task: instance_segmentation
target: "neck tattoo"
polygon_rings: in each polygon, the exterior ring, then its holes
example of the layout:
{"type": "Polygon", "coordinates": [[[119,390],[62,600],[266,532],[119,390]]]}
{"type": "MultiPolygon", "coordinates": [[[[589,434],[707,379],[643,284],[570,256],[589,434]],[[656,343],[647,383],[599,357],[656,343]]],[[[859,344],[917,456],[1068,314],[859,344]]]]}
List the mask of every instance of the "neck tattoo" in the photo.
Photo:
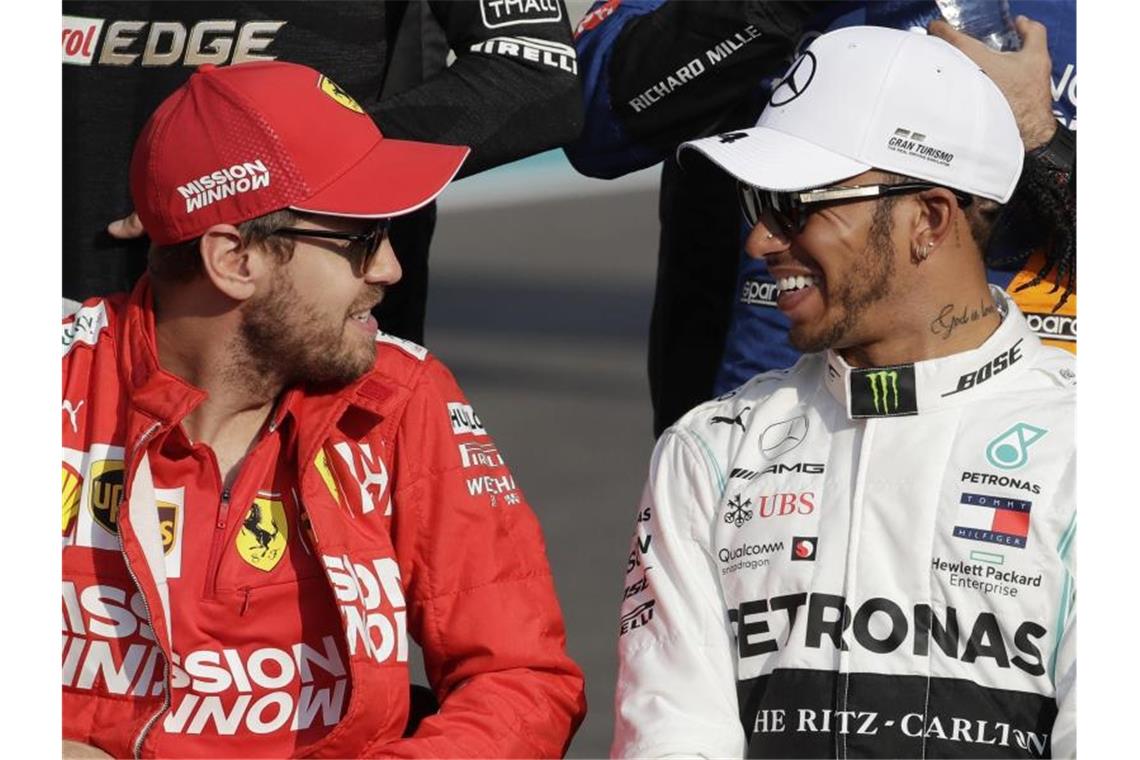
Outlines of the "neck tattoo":
{"type": "Polygon", "coordinates": [[[954,304],[947,304],[943,306],[939,313],[930,323],[930,331],[936,335],[941,335],[944,340],[949,338],[957,327],[981,320],[998,311],[995,304],[982,302],[975,308],[971,309],[965,306],[959,308],[954,304]]]}

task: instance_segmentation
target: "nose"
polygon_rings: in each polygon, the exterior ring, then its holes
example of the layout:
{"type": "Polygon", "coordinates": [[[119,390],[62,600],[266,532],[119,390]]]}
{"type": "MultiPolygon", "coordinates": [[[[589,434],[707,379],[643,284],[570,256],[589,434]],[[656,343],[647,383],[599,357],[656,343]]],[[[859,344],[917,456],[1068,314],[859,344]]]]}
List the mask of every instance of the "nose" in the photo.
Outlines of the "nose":
{"type": "Polygon", "coordinates": [[[379,248],[373,257],[364,276],[366,282],[388,286],[393,285],[402,278],[402,269],[396,256],[389,236],[385,236],[379,248]]]}
{"type": "Polygon", "coordinates": [[[785,251],[789,248],[790,240],[771,216],[766,213],[760,219],[748,235],[745,242],[745,251],[751,258],[762,259],[768,255],[785,251]]]}

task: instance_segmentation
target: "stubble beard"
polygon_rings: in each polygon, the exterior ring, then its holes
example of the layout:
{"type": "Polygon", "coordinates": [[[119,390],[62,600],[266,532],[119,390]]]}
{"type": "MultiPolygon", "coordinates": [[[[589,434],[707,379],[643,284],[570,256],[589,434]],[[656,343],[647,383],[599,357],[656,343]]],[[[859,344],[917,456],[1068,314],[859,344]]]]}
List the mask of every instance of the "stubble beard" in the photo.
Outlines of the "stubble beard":
{"type": "Polygon", "coordinates": [[[349,327],[343,319],[338,323],[323,315],[311,304],[304,301],[283,271],[279,270],[274,275],[269,291],[243,310],[239,339],[249,364],[265,378],[273,377],[282,389],[297,385],[326,386],[345,386],[370,370],[375,360],[375,342],[346,341],[345,332],[349,327]]]}
{"type": "Polygon", "coordinates": [[[889,296],[895,271],[895,257],[891,235],[893,227],[891,215],[892,203],[881,201],[876,208],[864,250],[844,282],[836,286],[831,280],[827,280],[828,300],[838,307],[839,316],[828,324],[815,328],[810,324],[793,325],[789,332],[789,342],[802,353],[815,353],[830,348],[847,348],[846,342],[858,326],[867,310],[889,296]]]}

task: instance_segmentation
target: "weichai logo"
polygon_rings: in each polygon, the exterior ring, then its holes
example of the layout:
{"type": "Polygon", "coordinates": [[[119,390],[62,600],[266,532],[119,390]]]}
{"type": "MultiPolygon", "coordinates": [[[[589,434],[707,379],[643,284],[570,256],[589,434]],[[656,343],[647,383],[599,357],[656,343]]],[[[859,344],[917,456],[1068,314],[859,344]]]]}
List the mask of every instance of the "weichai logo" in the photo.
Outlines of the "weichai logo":
{"type": "Polygon", "coordinates": [[[122,502],[124,489],[124,464],[122,460],[101,460],[93,463],[90,470],[91,484],[88,505],[94,521],[111,534],[118,534],[118,513],[122,502]]]}

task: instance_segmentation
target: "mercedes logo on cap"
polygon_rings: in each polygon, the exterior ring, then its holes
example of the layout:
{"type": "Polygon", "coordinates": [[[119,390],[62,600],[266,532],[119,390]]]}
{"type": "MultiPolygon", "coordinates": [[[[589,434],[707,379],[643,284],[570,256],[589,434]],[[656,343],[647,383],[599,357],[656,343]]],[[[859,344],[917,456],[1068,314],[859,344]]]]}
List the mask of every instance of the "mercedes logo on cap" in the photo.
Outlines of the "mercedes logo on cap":
{"type": "Polygon", "coordinates": [[[796,99],[804,92],[814,77],[817,61],[812,51],[807,51],[801,57],[797,59],[781,81],[774,88],[769,104],[774,107],[785,105],[796,99]]]}

